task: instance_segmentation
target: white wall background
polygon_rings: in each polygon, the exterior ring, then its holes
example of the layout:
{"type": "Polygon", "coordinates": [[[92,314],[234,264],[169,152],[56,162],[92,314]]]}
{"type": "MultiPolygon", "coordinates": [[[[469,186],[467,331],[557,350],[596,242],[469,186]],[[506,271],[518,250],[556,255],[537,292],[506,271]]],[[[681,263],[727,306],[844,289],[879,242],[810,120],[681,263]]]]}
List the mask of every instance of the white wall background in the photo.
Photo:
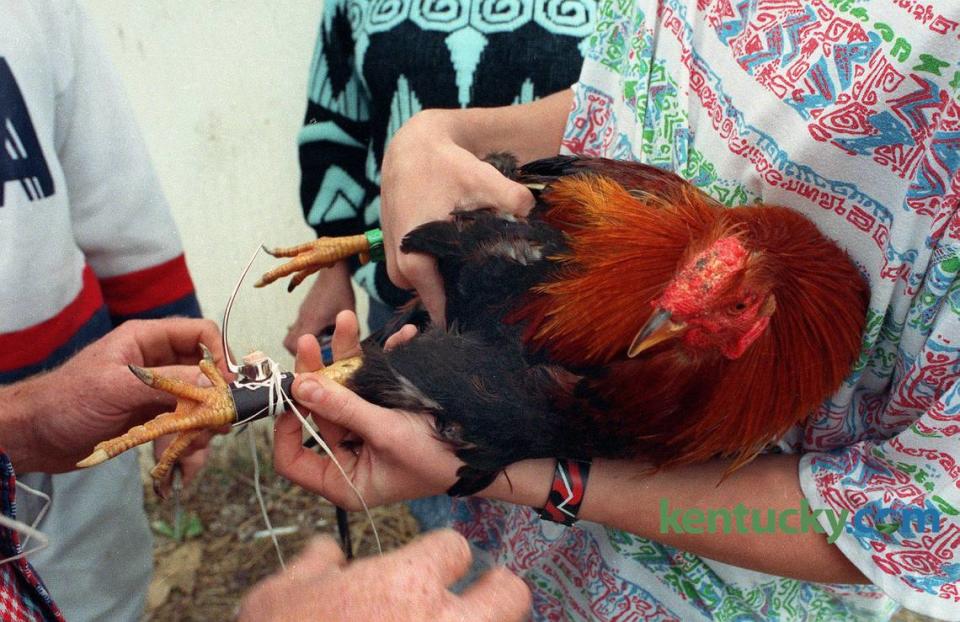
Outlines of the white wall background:
{"type": "MultiPolygon", "coordinates": [[[[298,197],[299,173],[295,138],[304,113],[307,76],[322,4],[320,0],[152,0],[84,0],[122,77],[179,227],[204,313],[219,323],[226,301],[243,267],[258,244],[288,245],[311,239],[313,232],[303,224],[298,197]]],[[[231,346],[237,354],[260,348],[285,365],[291,363],[281,344],[304,292],[289,295],[283,283],[258,291],[251,286],[257,275],[271,265],[271,257],[261,256],[234,307],[230,327],[231,346]]]]}

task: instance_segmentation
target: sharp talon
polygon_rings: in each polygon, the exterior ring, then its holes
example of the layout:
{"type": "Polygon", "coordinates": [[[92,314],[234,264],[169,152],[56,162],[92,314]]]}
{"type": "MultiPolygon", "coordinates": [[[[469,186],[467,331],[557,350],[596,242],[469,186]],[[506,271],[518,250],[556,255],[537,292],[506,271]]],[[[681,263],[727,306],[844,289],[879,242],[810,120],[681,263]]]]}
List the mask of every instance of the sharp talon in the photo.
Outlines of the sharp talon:
{"type": "Polygon", "coordinates": [[[271,256],[276,257],[274,250],[273,250],[262,244],[261,249],[266,253],[271,256]]]}
{"type": "Polygon", "coordinates": [[[267,284],[263,278],[259,278],[254,284],[254,288],[261,288],[267,285],[267,284]]]}
{"type": "Polygon", "coordinates": [[[132,364],[127,366],[133,374],[145,384],[152,387],[154,381],[154,377],[152,372],[144,368],[132,364]]]}
{"type": "Polygon", "coordinates": [[[166,501],[167,497],[163,492],[159,482],[156,480],[152,481],[154,494],[162,500],[166,501]]]}
{"type": "Polygon", "coordinates": [[[104,462],[110,458],[109,454],[104,449],[97,449],[89,456],[75,465],[79,468],[86,468],[98,465],[104,462]]]}
{"type": "Polygon", "coordinates": [[[295,279],[291,279],[287,287],[287,292],[290,293],[297,287],[297,283],[295,279]]]}
{"type": "Polygon", "coordinates": [[[129,368],[141,381],[158,390],[176,397],[176,407],[173,411],[163,413],[141,425],[134,426],[124,434],[102,442],[95,446],[91,455],[77,464],[80,468],[94,466],[137,446],[166,434],[177,432],[178,436],[164,453],[158,466],[150,473],[155,480],[162,478],[200,430],[208,429],[215,430],[236,421],[236,408],[229,386],[214,364],[212,352],[203,344],[199,344],[204,356],[198,367],[211,382],[211,387],[201,387],[131,364],[129,368]]]}

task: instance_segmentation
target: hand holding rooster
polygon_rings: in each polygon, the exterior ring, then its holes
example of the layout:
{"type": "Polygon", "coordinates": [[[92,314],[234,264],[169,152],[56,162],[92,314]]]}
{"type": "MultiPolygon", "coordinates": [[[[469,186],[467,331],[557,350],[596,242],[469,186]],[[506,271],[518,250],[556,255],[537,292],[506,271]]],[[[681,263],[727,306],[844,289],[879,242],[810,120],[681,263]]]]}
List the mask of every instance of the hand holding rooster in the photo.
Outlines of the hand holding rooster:
{"type": "MultiPolygon", "coordinates": [[[[299,373],[292,392],[296,400],[312,413],[320,433],[367,502],[373,506],[442,493],[456,481],[456,470],[463,464],[432,433],[432,424],[427,418],[411,413],[381,408],[367,402],[347,389],[315,372],[323,369],[318,342],[313,336],[305,335],[298,340],[296,368],[299,373]]],[[[351,510],[361,510],[360,502],[334,464],[324,455],[302,446],[302,426],[293,413],[287,412],[278,419],[275,428],[275,466],[278,472],[297,484],[321,494],[339,506],[351,510]]],[[[337,360],[359,354],[357,318],[353,312],[341,312],[337,317],[336,328],[331,346],[337,360]]],[[[414,335],[414,327],[403,327],[387,344],[388,349],[414,335]]]]}
{"type": "MultiPolygon", "coordinates": [[[[734,532],[707,537],[688,533],[661,533],[658,507],[664,499],[672,507],[695,508],[732,507],[739,503],[781,511],[799,507],[803,498],[797,475],[799,455],[763,455],[722,480],[731,463],[719,459],[702,464],[672,468],[646,477],[637,476],[646,466],[631,460],[595,460],[579,517],[622,530],[719,561],[762,572],[804,580],[833,583],[863,583],[867,581],[837,548],[816,532],[763,534],[734,532]]],[[[323,376],[303,375],[294,386],[294,397],[311,415],[370,507],[444,492],[456,480],[461,463],[436,436],[431,422],[425,416],[377,407],[323,376]]],[[[275,431],[275,466],[279,474],[345,508],[360,509],[358,500],[329,459],[302,447],[300,424],[289,412],[279,419],[275,431]]],[[[524,460],[507,467],[479,496],[537,508],[544,505],[552,477],[552,459],[524,460]]],[[[358,350],[356,316],[348,312],[339,314],[333,346],[337,358],[353,355],[358,350]]],[[[316,369],[320,358],[316,340],[307,335],[299,340],[298,369],[316,369]]],[[[393,347],[412,337],[412,329],[406,327],[388,343],[393,347]]],[[[797,528],[799,516],[790,525],[797,528]]]]}
{"type": "Polygon", "coordinates": [[[493,207],[510,214],[526,215],[534,205],[533,195],[521,185],[507,179],[480,158],[496,150],[510,150],[523,162],[557,154],[566,115],[571,105],[572,93],[567,90],[528,104],[492,109],[426,110],[416,115],[402,127],[390,142],[382,166],[381,222],[389,277],[397,286],[416,290],[425,307],[436,322],[443,324],[445,294],[435,260],[425,254],[399,252],[400,244],[408,232],[425,223],[449,218],[451,211],[493,207]],[[496,120],[497,132],[491,132],[491,120],[496,120]]]}
{"type": "MultiPolygon", "coordinates": [[[[580,517],[724,562],[771,574],[821,582],[858,583],[866,581],[856,568],[819,534],[729,534],[707,538],[692,534],[660,534],[658,504],[665,499],[673,507],[730,507],[739,502],[780,510],[799,507],[802,495],[796,475],[798,456],[762,456],[716,485],[730,464],[719,459],[705,464],[670,469],[645,478],[637,476],[643,465],[630,461],[595,461],[580,517]]],[[[371,506],[443,492],[455,479],[460,463],[434,435],[431,423],[422,416],[380,408],[367,402],[345,388],[322,377],[304,376],[293,389],[296,400],[310,411],[354,482],[371,506]]],[[[342,506],[358,509],[358,501],[328,459],[302,447],[300,425],[289,413],[277,422],[275,465],[280,474],[342,506]]],[[[526,460],[510,466],[480,496],[533,507],[544,505],[554,466],[551,460],[526,460]]],[[[349,355],[356,347],[345,335],[355,334],[356,320],[350,313],[340,315],[333,348],[341,356],[349,355]]],[[[318,353],[315,340],[305,336],[299,343],[298,364],[306,368],[316,364],[318,353]]]]}

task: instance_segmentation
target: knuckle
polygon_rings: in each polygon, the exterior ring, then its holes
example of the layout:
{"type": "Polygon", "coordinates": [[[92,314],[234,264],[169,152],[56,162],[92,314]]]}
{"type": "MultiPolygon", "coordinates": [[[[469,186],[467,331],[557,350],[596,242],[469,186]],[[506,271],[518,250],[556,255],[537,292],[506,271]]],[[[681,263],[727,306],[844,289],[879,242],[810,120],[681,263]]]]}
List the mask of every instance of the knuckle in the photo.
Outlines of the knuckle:
{"type": "Polygon", "coordinates": [[[324,391],[322,397],[317,401],[318,410],[322,410],[327,414],[329,419],[337,423],[342,422],[347,422],[351,419],[352,409],[351,395],[345,390],[340,389],[340,387],[332,387],[324,391]]]}
{"type": "Polygon", "coordinates": [[[509,181],[509,185],[504,192],[504,199],[507,204],[502,207],[513,213],[525,213],[534,205],[534,198],[531,192],[524,187],[509,181]]]}
{"type": "Polygon", "coordinates": [[[437,114],[437,111],[432,109],[427,109],[416,112],[403,126],[414,129],[420,129],[424,126],[428,126],[432,125],[437,114]]]}
{"type": "Polygon", "coordinates": [[[116,330],[120,334],[133,334],[141,332],[147,328],[145,325],[147,321],[140,319],[131,319],[120,325],[116,330]]]}
{"type": "Polygon", "coordinates": [[[514,603],[517,608],[529,608],[532,602],[532,598],[529,587],[522,579],[504,567],[498,567],[491,571],[492,575],[492,579],[505,596],[505,600],[514,603]]]}
{"type": "Polygon", "coordinates": [[[436,548],[438,555],[450,560],[451,561],[462,561],[471,559],[472,555],[468,542],[462,535],[451,529],[443,529],[424,536],[425,540],[429,538],[430,544],[436,548]]]}
{"type": "Polygon", "coordinates": [[[322,565],[335,564],[339,564],[346,561],[341,547],[329,536],[314,537],[302,555],[303,560],[315,563],[321,563],[322,565]]]}
{"type": "Polygon", "coordinates": [[[219,334],[219,328],[217,324],[211,319],[204,318],[198,320],[204,327],[206,331],[209,331],[214,333],[219,334]]]}

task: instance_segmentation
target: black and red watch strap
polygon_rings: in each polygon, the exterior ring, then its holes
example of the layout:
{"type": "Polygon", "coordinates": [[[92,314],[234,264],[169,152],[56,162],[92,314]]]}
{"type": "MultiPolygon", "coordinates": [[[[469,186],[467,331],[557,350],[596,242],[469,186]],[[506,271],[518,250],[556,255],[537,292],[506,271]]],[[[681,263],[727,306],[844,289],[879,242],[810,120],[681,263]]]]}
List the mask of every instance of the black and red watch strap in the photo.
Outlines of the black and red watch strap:
{"type": "Polygon", "coordinates": [[[577,516],[582,503],[589,475],[591,463],[587,461],[564,459],[558,459],[550,492],[545,506],[537,511],[542,519],[566,525],[572,525],[578,520],[577,516]]]}

